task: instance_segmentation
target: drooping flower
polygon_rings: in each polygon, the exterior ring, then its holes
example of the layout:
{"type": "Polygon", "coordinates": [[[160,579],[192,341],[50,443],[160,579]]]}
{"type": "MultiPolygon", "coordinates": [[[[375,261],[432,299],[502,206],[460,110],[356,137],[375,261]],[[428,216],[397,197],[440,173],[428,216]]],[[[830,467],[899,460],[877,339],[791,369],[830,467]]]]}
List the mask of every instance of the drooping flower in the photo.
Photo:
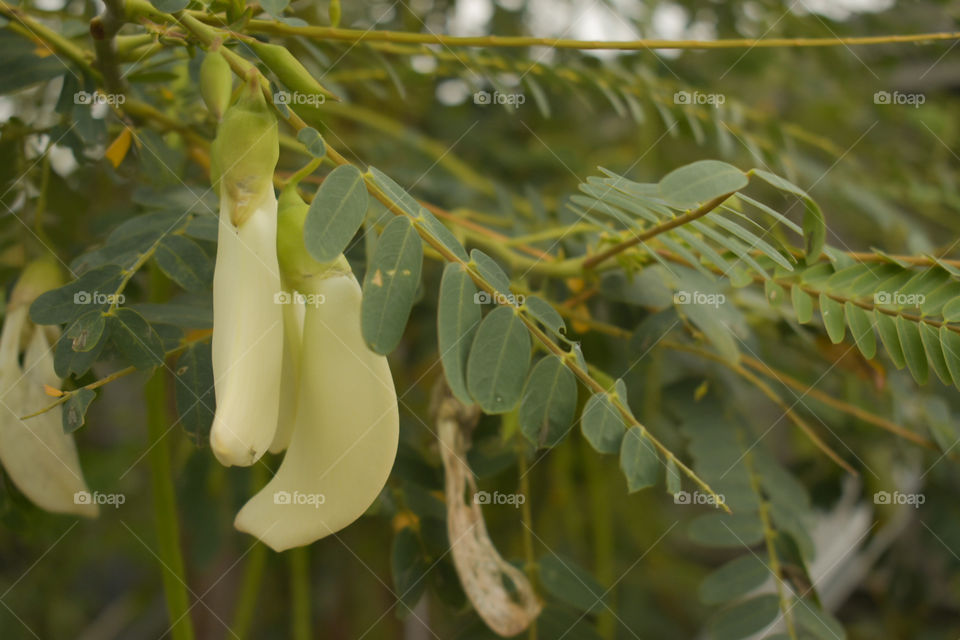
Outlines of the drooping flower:
{"type": "Polygon", "coordinates": [[[73,436],[62,431],[62,406],[25,420],[19,418],[41,409],[52,402],[44,387],[60,388],[62,382],[54,371],[51,340],[47,333],[56,329],[34,325],[28,318],[29,306],[38,295],[61,284],[56,265],[45,261],[36,261],[25,269],[11,295],[0,336],[0,461],[12,481],[22,493],[38,506],[48,511],[94,517],[98,514],[98,506],[89,499],[89,491],[83,476],[73,436]]]}
{"type": "Polygon", "coordinates": [[[213,287],[214,315],[212,358],[217,406],[210,436],[211,448],[220,462],[226,465],[250,466],[263,455],[273,440],[278,418],[283,340],[283,321],[281,309],[275,298],[281,290],[276,249],[277,200],[271,182],[279,151],[277,122],[264,101],[258,82],[251,77],[239,101],[226,110],[212,147],[211,174],[220,194],[220,219],[217,255],[213,287]]]}
{"type": "MultiPolygon", "coordinates": [[[[399,418],[395,389],[386,358],[370,350],[362,337],[360,315],[362,291],[344,257],[325,265],[312,260],[303,247],[302,232],[306,207],[301,201],[294,206],[282,206],[278,240],[281,267],[287,282],[305,295],[293,431],[285,457],[273,479],[243,507],[236,517],[235,528],[256,536],[277,551],[311,543],[346,527],[362,515],[378,496],[388,479],[398,448],[399,418]]],[[[281,196],[282,203],[289,195],[289,191],[281,196]]]]}

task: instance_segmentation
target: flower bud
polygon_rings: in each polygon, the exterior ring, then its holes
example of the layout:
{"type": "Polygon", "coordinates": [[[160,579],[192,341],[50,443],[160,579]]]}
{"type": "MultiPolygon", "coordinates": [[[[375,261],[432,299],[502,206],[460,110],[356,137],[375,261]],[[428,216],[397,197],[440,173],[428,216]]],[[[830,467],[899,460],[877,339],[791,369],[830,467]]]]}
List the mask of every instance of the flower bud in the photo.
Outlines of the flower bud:
{"type": "Polygon", "coordinates": [[[264,99],[259,82],[255,74],[251,73],[238,101],[227,109],[217,129],[217,135],[211,147],[211,178],[221,197],[221,210],[226,202],[230,221],[237,227],[241,226],[266,198],[274,199],[272,180],[279,154],[279,138],[277,121],[264,99]]]}
{"type": "Polygon", "coordinates": [[[222,119],[224,113],[228,107],[232,91],[233,74],[227,61],[216,45],[207,52],[201,64],[199,75],[201,96],[207,108],[218,120],[222,119]]]}

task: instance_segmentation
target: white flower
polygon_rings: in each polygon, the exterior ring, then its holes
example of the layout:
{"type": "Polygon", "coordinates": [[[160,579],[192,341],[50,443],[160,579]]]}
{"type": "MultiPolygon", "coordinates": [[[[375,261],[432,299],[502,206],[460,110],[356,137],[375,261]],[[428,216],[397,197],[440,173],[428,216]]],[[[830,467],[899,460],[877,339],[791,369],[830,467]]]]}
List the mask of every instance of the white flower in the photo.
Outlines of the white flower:
{"type": "Polygon", "coordinates": [[[275,295],[281,290],[276,250],[277,202],[271,186],[267,195],[239,227],[231,222],[232,200],[222,192],[217,256],[213,286],[214,304],[214,321],[212,343],[212,359],[217,407],[210,435],[211,448],[219,461],[226,465],[249,466],[260,458],[272,442],[277,425],[280,393],[283,328],[282,306],[275,302],[275,295]]]}
{"type": "Polygon", "coordinates": [[[306,306],[303,328],[300,373],[295,425],[286,455],[275,477],[239,511],[235,521],[236,528],[259,538],[276,551],[306,545],[346,527],[362,515],[378,496],[389,476],[397,452],[399,420],[395,390],[386,358],[371,351],[362,338],[360,318],[361,290],[352,273],[335,268],[314,278],[323,278],[310,287],[312,293],[323,296],[324,304],[306,306]]]}
{"type": "Polygon", "coordinates": [[[45,385],[59,389],[62,382],[54,371],[51,345],[44,328],[34,325],[28,318],[29,304],[37,295],[20,296],[29,277],[29,267],[11,298],[0,336],[0,462],[17,488],[35,504],[48,511],[95,517],[99,507],[89,501],[76,499],[76,495],[90,495],[83,476],[73,436],[63,431],[62,422],[63,405],[27,420],[19,418],[41,409],[53,401],[44,391],[45,385]],[[26,345],[21,366],[20,360],[22,340],[26,345]]]}

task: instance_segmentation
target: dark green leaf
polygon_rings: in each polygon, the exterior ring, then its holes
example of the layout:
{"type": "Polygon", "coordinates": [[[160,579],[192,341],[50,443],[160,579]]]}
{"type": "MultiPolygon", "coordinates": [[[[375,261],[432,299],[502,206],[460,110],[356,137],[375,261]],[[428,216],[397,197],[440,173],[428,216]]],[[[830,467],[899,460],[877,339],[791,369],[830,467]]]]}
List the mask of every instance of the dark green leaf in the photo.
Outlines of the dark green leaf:
{"type": "Polygon", "coordinates": [[[908,368],[916,381],[920,384],[926,384],[929,378],[928,362],[919,331],[917,323],[898,315],[896,321],[897,331],[908,368]]]}
{"type": "Polygon", "coordinates": [[[481,319],[480,307],[476,300],[477,291],[469,275],[461,264],[449,263],[444,269],[439,292],[437,318],[438,347],[446,378],[451,390],[456,398],[466,405],[474,404],[466,382],[468,356],[474,336],[481,319]]]}
{"type": "Polygon", "coordinates": [[[85,313],[67,327],[66,335],[71,341],[71,348],[77,352],[83,352],[90,351],[96,347],[102,338],[106,324],[105,317],[101,311],[96,310],[85,313]]]}
{"type": "Polygon", "coordinates": [[[119,299],[114,297],[115,292],[119,287],[123,277],[120,267],[113,265],[107,265],[87,272],[74,281],[63,286],[40,295],[31,305],[30,314],[32,320],[38,324],[60,324],[67,323],[92,310],[106,310],[112,302],[119,299]]]}
{"type": "Polygon", "coordinates": [[[771,571],[758,556],[749,553],[725,564],[708,575],[701,583],[699,589],[700,600],[705,604],[717,604],[737,599],[754,590],[772,576],[771,571]]]}
{"type": "Polygon", "coordinates": [[[838,344],[844,340],[846,326],[845,322],[844,305],[835,300],[825,293],[821,292],[819,299],[821,317],[827,332],[829,338],[833,344],[838,344]]]}
{"type": "Polygon", "coordinates": [[[128,308],[119,308],[108,320],[113,344],[129,363],[139,369],[147,369],[162,364],[164,357],[164,351],[162,342],[156,332],[140,314],[128,308]]]}
{"type": "Polygon", "coordinates": [[[333,170],[323,181],[310,205],[304,225],[304,240],[307,250],[314,259],[321,262],[332,262],[345,250],[364,220],[368,205],[368,199],[363,176],[357,168],[351,165],[342,165],[333,170]]]}
{"type": "Polygon", "coordinates": [[[793,194],[803,199],[805,206],[805,214],[803,220],[803,230],[805,242],[805,252],[809,260],[815,260],[822,252],[826,237],[826,226],[823,214],[819,206],[809,195],[806,191],[788,181],[774,174],[758,169],[752,169],[751,173],[764,180],[776,188],[793,194]]]}
{"type": "Polygon", "coordinates": [[[212,285],[213,271],[213,262],[204,250],[194,241],[182,235],[167,235],[159,244],[154,255],[158,266],[169,278],[188,291],[199,291],[208,289],[212,285]]]}
{"type": "Polygon", "coordinates": [[[72,433],[84,425],[85,421],[85,416],[90,404],[96,396],[96,392],[90,389],[80,388],[71,394],[63,406],[62,419],[62,425],[65,433],[72,433]]]}
{"type": "Polygon", "coordinates": [[[623,438],[620,451],[620,467],[627,479],[628,489],[632,493],[655,484],[660,474],[660,458],[654,445],[640,427],[633,427],[626,432],[623,438]]]}
{"type": "Polygon", "coordinates": [[[605,590],[595,579],[592,575],[572,561],[566,558],[561,558],[554,554],[543,555],[539,560],[539,577],[546,591],[561,601],[574,607],[580,611],[587,612],[595,612],[603,609],[605,600],[605,590]]]}
{"type": "Polygon", "coordinates": [[[486,413],[492,414],[508,412],[515,407],[521,396],[530,361],[530,339],[528,331],[512,307],[498,307],[488,314],[481,323],[472,343],[468,361],[467,384],[472,396],[486,413]]]}
{"type": "Polygon", "coordinates": [[[865,358],[872,359],[876,354],[876,337],[873,328],[873,315],[849,301],[845,301],[844,305],[846,320],[858,348],[865,358]]]}
{"type": "Polygon", "coordinates": [[[371,265],[364,278],[362,309],[362,328],[365,339],[375,353],[386,354],[393,350],[400,341],[413,305],[422,267],[423,253],[421,241],[412,224],[406,218],[396,217],[388,223],[378,241],[371,265]]]}
{"type": "Polygon", "coordinates": [[[207,440],[213,420],[215,409],[214,382],[210,343],[197,343],[188,348],[178,359],[174,372],[176,381],[175,397],[177,410],[181,425],[189,437],[198,445],[207,440]]]}
{"type": "Polygon", "coordinates": [[[760,631],[772,623],[779,613],[779,597],[772,594],[758,596],[737,604],[719,613],[711,622],[710,626],[713,640],[740,640],[760,631]]]}
{"type": "Polygon", "coordinates": [[[553,307],[550,303],[536,296],[531,295],[524,298],[524,307],[530,314],[548,330],[555,335],[560,336],[566,332],[565,324],[561,316],[553,307]]]}
{"type": "Polygon", "coordinates": [[[399,599],[406,609],[403,613],[411,611],[424,593],[427,583],[424,579],[429,570],[427,559],[423,556],[417,534],[407,526],[396,533],[393,540],[391,554],[391,565],[394,589],[399,599]]]}
{"type": "Polygon", "coordinates": [[[590,397],[584,407],[581,418],[581,428],[585,437],[594,449],[602,453],[614,454],[619,452],[626,427],[623,416],[614,404],[608,394],[600,392],[590,397]]]}
{"type": "Polygon", "coordinates": [[[882,342],[892,362],[898,369],[902,369],[906,364],[904,353],[899,337],[896,320],[889,315],[884,313],[877,309],[874,312],[875,323],[882,342]]]}
{"type": "Polygon", "coordinates": [[[539,361],[532,371],[526,384],[518,416],[521,431],[528,441],[538,447],[552,448],[565,437],[573,423],[576,411],[577,395],[576,378],[557,356],[547,355],[539,361]]]}
{"type": "Polygon", "coordinates": [[[470,255],[472,262],[476,265],[476,269],[479,273],[504,299],[491,301],[498,304],[502,304],[509,301],[510,304],[514,304],[515,300],[513,295],[510,290],[510,279],[497,263],[490,257],[478,249],[473,249],[470,255]]]}
{"type": "Polygon", "coordinates": [[[698,517],[690,523],[689,534],[691,539],[705,546],[720,547],[736,547],[752,546],[763,541],[763,525],[757,514],[739,512],[734,514],[715,513],[707,514],[698,517]]]}

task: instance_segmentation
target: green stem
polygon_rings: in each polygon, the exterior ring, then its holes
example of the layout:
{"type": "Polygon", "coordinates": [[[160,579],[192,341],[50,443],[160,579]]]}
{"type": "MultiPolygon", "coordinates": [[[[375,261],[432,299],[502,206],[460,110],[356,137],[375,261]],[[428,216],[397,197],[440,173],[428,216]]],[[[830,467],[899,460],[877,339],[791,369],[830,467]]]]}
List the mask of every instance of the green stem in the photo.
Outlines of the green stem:
{"type": "MultiPolygon", "coordinates": [[[[233,623],[231,627],[235,640],[246,640],[249,636],[254,617],[257,599],[262,587],[262,579],[267,557],[267,547],[259,542],[255,542],[253,547],[249,552],[244,574],[234,612],[233,623]]],[[[253,465],[251,483],[252,493],[259,491],[267,482],[266,466],[262,463],[253,465]]]]}
{"type": "MultiPolygon", "coordinates": [[[[526,457],[524,447],[521,442],[518,455],[519,491],[526,498],[521,506],[521,517],[525,526],[522,535],[525,563],[525,572],[532,586],[537,584],[537,567],[534,553],[533,538],[533,525],[531,502],[531,491],[526,457]]],[[[537,619],[533,618],[527,631],[529,640],[537,640],[537,619]]]]}
{"type": "Polygon", "coordinates": [[[293,631],[292,636],[294,640],[310,640],[312,636],[312,629],[310,607],[309,547],[297,547],[287,553],[290,570],[290,579],[292,598],[292,623],[293,631]]]}
{"type": "MultiPolygon", "coordinates": [[[[475,47],[528,47],[537,46],[560,49],[599,50],[703,49],[740,49],[798,47],[827,47],[900,43],[928,44],[934,41],[960,40],[960,32],[856,37],[805,38],[723,39],[710,41],[653,39],[626,41],[590,41],[544,37],[512,36],[490,36],[462,37],[437,34],[376,30],[346,29],[317,26],[295,26],[270,20],[250,20],[247,25],[248,32],[281,35],[294,35],[323,40],[337,40],[351,42],[384,42],[475,47]]],[[[200,19],[210,19],[209,15],[199,12],[190,12],[200,19]]]]}
{"type": "MultiPolygon", "coordinates": [[[[606,464],[600,462],[599,456],[588,450],[583,457],[587,474],[587,487],[590,498],[590,520],[594,541],[594,564],[598,581],[607,589],[614,581],[614,538],[610,483],[606,482],[603,475],[606,464]]],[[[602,638],[611,639],[616,635],[616,622],[612,613],[613,605],[608,599],[607,606],[600,610],[598,616],[597,631],[602,638]]]]}
{"type": "MultiPolygon", "coordinates": [[[[160,367],[155,370],[145,387],[145,396],[148,434],[150,445],[148,456],[151,474],[156,532],[158,543],[158,555],[163,565],[162,577],[168,613],[172,626],[170,633],[173,640],[193,640],[195,636],[190,611],[184,563],[180,548],[180,532],[174,485],[171,472],[171,459],[169,443],[165,436],[171,421],[168,410],[166,368],[160,367]]],[[[160,301],[166,297],[165,290],[169,284],[156,266],[151,271],[151,301],[160,301]]]]}

